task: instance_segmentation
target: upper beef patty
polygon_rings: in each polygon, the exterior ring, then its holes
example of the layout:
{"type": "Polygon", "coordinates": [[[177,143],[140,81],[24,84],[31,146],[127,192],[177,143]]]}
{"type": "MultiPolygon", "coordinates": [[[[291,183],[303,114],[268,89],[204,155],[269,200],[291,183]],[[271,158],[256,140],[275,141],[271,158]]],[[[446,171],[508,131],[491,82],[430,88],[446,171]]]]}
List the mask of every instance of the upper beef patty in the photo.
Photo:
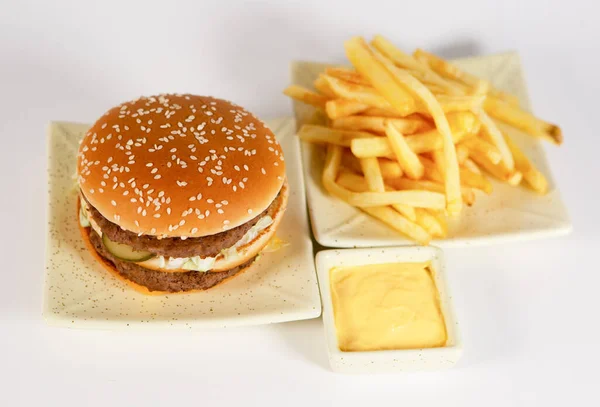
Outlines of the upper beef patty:
{"type": "Polygon", "coordinates": [[[157,255],[177,258],[198,256],[203,257],[215,257],[224,249],[230,248],[237,242],[263,217],[268,215],[273,218],[281,204],[281,191],[267,209],[251,220],[237,227],[224,232],[203,237],[182,239],[177,237],[160,239],[154,236],[148,235],[139,236],[135,233],[123,229],[119,226],[105,218],[88,201],[89,215],[98,225],[102,231],[112,241],[126,244],[140,251],[148,251],[157,255]]]}
{"type": "Polygon", "coordinates": [[[98,253],[104,258],[113,264],[116,270],[125,278],[138,284],[146,287],[151,291],[180,292],[194,290],[202,290],[207,289],[236,274],[253,263],[256,257],[241,265],[229,270],[221,272],[200,272],[196,271],[182,272],[164,272],[147,269],[137,264],[120,260],[116,258],[105,248],[99,235],[94,231],[89,229],[90,236],[90,241],[98,253]]]}

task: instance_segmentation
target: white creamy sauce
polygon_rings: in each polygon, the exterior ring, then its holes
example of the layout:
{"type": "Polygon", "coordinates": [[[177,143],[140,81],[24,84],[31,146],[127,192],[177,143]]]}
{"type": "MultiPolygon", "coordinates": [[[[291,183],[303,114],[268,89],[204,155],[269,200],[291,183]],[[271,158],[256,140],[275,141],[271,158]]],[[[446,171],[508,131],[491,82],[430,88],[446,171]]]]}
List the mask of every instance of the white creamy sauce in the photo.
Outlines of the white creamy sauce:
{"type": "MultiPolygon", "coordinates": [[[[181,269],[203,272],[209,271],[213,268],[217,258],[221,256],[225,260],[233,259],[239,255],[237,249],[251,242],[257,237],[259,233],[267,228],[273,223],[273,219],[269,216],[264,216],[251,228],[244,235],[234,246],[223,250],[220,254],[215,257],[208,257],[202,258],[198,256],[182,258],[177,258],[160,256],[156,256],[148,260],[141,262],[136,263],[150,268],[170,270],[181,269]]],[[[102,236],[102,232],[98,225],[88,214],[87,204],[84,199],[80,199],[81,205],[79,220],[82,227],[92,227],[99,236],[102,236]]]]}

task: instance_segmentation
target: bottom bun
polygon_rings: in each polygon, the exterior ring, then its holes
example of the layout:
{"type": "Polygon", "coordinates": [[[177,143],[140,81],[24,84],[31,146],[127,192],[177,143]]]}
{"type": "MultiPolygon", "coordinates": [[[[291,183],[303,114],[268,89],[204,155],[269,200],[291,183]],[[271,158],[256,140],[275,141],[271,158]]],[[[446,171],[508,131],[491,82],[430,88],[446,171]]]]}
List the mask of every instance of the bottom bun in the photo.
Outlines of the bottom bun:
{"type": "MultiPolygon", "coordinates": [[[[235,268],[238,270],[232,270],[216,273],[210,273],[210,277],[213,278],[223,273],[223,279],[218,279],[213,285],[198,289],[197,288],[176,290],[171,289],[167,290],[156,289],[156,283],[154,287],[143,285],[131,280],[120,271],[118,267],[119,260],[107,258],[111,255],[107,252],[101,253],[97,250],[98,244],[102,245],[101,241],[98,235],[88,227],[79,226],[82,237],[87,249],[91,252],[95,259],[110,273],[120,281],[128,285],[136,291],[145,295],[161,295],[183,293],[189,293],[207,290],[225,282],[236,276],[240,275],[254,265],[256,257],[244,264],[235,268]]],[[[140,269],[137,274],[146,272],[150,274],[155,273],[154,275],[169,277],[173,281],[172,275],[175,277],[175,285],[186,277],[187,273],[164,273],[144,268],[133,263],[128,263],[130,267],[134,266],[140,269]]],[[[190,271],[189,273],[200,273],[202,272],[190,271]]],[[[203,277],[202,273],[196,277],[203,277]]]]}

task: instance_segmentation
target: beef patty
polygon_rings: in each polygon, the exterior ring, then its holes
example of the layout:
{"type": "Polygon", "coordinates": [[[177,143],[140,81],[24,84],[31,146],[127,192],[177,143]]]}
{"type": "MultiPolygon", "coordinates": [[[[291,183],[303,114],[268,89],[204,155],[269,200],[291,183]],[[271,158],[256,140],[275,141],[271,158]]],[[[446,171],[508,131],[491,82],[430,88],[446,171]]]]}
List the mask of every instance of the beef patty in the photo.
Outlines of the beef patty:
{"type": "Polygon", "coordinates": [[[129,245],[139,251],[148,251],[157,255],[177,258],[198,256],[203,257],[215,257],[224,249],[230,248],[237,242],[263,217],[269,215],[273,219],[281,204],[281,191],[266,210],[248,222],[227,231],[202,237],[182,239],[177,237],[165,238],[160,239],[151,235],[140,235],[123,229],[106,218],[88,202],[89,216],[96,222],[103,233],[112,241],[129,245]]]}
{"type": "Polygon", "coordinates": [[[212,287],[229,277],[233,276],[253,263],[256,257],[245,263],[232,269],[221,272],[200,272],[196,271],[184,272],[165,272],[157,271],[145,268],[137,264],[120,260],[116,258],[105,248],[99,235],[93,229],[89,229],[90,236],[90,241],[98,253],[104,258],[113,264],[118,273],[127,279],[139,285],[147,287],[151,291],[178,292],[194,290],[204,290],[212,287]]]}

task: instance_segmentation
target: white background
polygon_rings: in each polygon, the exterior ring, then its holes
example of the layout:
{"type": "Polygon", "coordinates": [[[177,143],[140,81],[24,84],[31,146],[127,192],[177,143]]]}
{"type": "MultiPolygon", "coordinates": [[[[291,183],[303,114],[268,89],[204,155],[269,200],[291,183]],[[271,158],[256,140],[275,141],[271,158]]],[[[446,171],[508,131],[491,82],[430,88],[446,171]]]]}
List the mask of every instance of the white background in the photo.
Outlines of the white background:
{"type": "Polygon", "coordinates": [[[598,314],[600,273],[597,261],[600,244],[597,180],[600,173],[598,121],[600,50],[599,8],[595,0],[545,1],[337,1],[260,2],[144,1],[0,1],[0,207],[3,264],[0,303],[0,405],[122,406],[247,404],[278,405],[403,405],[468,405],[479,406],[597,404],[600,333],[598,314]],[[518,50],[522,57],[533,105],[539,115],[562,124],[565,135],[564,147],[547,147],[552,169],[574,222],[574,233],[568,238],[490,247],[447,251],[450,277],[466,346],[463,360],[454,370],[437,373],[340,377],[328,369],[321,319],[273,326],[203,332],[168,331],[153,333],[78,331],[45,327],[41,317],[45,208],[45,126],[51,119],[90,122],[116,103],[143,94],[172,91],[212,94],[234,100],[265,118],[291,114],[290,102],[280,93],[288,82],[288,62],[293,59],[343,61],[342,40],[357,34],[368,36],[381,32],[406,50],[419,46],[452,57],[518,50]]]}

